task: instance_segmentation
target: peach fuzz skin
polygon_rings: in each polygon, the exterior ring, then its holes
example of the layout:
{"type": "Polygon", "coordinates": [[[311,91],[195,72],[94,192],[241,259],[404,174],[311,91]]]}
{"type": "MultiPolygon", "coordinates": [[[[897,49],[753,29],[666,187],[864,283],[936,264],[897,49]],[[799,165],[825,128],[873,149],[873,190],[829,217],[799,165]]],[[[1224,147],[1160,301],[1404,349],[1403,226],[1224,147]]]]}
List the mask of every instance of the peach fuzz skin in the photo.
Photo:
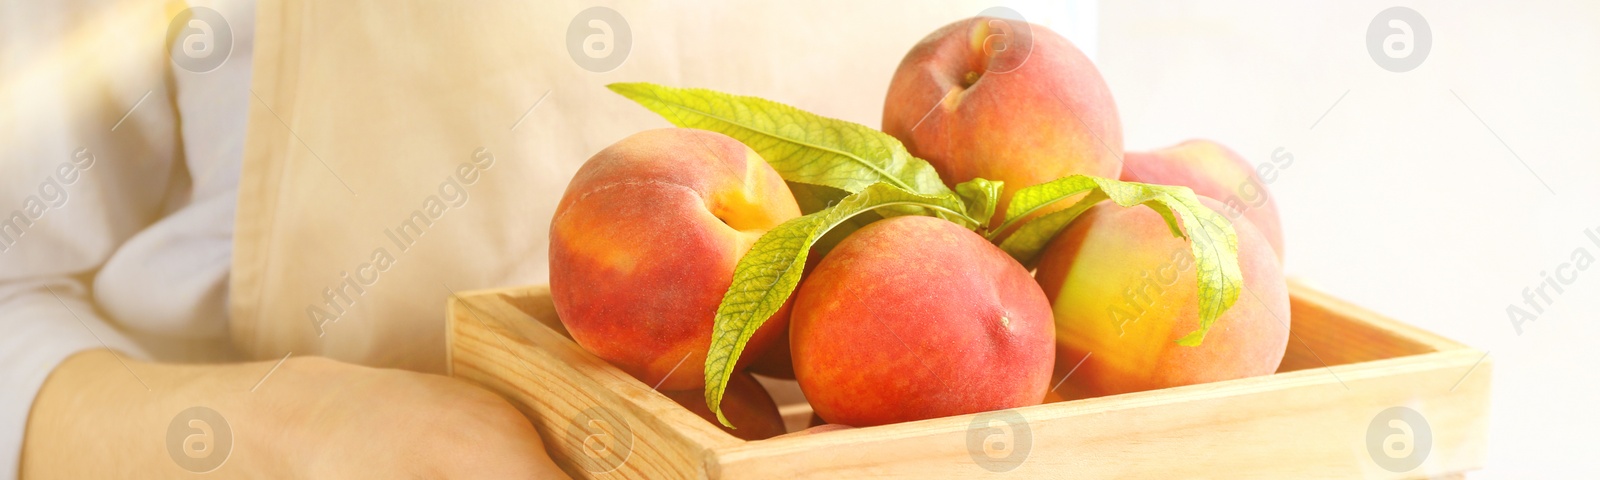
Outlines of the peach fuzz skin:
{"type": "MultiPolygon", "coordinates": [[[[1090,60],[1066,39],[1044,27],[1031,24],[1029,42],[1020,34],[994,37],[1005,30],[994,28],[1002,20],[983,17],[962,20],[937,30],[916,44],[901,62],[890,83],[883,114],[883,130],[903,142],[910,153],[931,163],[949,187],[978,177],[1006,183],[992,224],[999,225],[1012,194],[1021,188],[1076,174],[1115,178],[1120,174],[1123,143],[1119,114],[1106,83],[1090,60]],[[988,54],[1009,37],[1017,41],[992,57],[988,54]]],[[[1061,201],[1057,210],[1071,203],[1061,201]]]]}
{"type": "MultiPolygon", "coordinates": [[[[737,261],[765,231],[801,214],[784,181],[760,156],[736,140],[718,133],[688,129],[659,129],[636,133],[597,153],[578,170],[557,207],[550,231],[550,287],[556,310],[571,336],[584,348],[649,385],[666,390],[701,389],[704,385],[704,367],[717,307],[730,284],[737,261]]],[[[788,304],[756,331],[740,359],[741,366],[761,354],[787,326],[788,304]]]]}
{"type": "MultiPolygon", "coordinates": [[[[1284,242],[1277,205],[1256,168],[1233,150],[1209,140],[1190,140],[1172,146],[1147,152],[1127,152],[1120,180],[1167,185],[1177,185],[1189,187],[1198,195],[1215,199],[1223,203],[1228,209],[1219,211],[1232,221],[1241,216],[1249,219],[1271,245],[1281,262],[1284,251],[1284,242]]],[[[1262,168],[1280,168],[1284,164],[1262,168]]]]}
{"type": "Polygon", "coordinates": [[[728,433],[744,440],[761,440],[786,433],[786,427],[777,405],[762,385],[748,373],[739,372],[731,376],[720,408],[734,428],[722,426],[706,403],[704,391],[700,389],[671,391],[662,391],[665,396],[728,433]]]}
{"type": "Polygon", "coordinates": [[[1022,266],[977,234],[945,220],[920,216],[899,216],[875,222],[851,234],[826,256],[797,292],[790,334],[796,379],[817,414],[829,423],[861,427],[1040,404],[1044,397],[1054,361],[1053,326],[1047,298],[1022,266]]]}
{"type": "MultiPolygon", "coordinates": [[[[1083,362],[1060,389],[1067,399],[1091,397],[1273,374],[1285,355],[1290,319],[1287,286],[1275,254],[1268,243],[1247,219],[1232,222],[1238,238],[1240,268],[1245,288],[1234,305],[1212,327],[1200,346],[1186,347],[1174,342],[1199,327],[1196,267],[1187,241],[1173,236],[1159,214],[1144,206],[1124,208],[1108,202],[1092,208],[1054,239],[1043,252],[1036,276],[1054,308],[1061,362],[1083,362]]],[[[1221,203],[1202,196],[1201,203],[1220,212],[1221,203]]]]}

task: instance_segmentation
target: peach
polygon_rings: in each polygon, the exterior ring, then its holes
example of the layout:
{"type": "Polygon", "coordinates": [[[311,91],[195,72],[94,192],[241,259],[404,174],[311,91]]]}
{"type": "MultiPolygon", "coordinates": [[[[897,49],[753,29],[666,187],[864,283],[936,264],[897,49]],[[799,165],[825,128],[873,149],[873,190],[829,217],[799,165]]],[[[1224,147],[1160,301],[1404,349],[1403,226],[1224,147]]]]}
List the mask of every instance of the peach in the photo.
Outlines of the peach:
{"type": "Polygon", "coordinates": [[[1121,179],[1125,181],[1186,186],[1199,195],[1222,201],[1227,209],[1218,210],[1230,220],[1237,220],[1241,215],[1249,220],[1263,235],[1282,261],[1284,251],[1283,238],[1277,204],[1265,185],[1277,178],[1278,170],[1292,164],[1292,156],[1283,155],[1275,156],[1272,163],[1265,163],[1258,167],[1252,165],[1233,150],[1209,140],[1190,140],[1179,144],[1148,152],[1128,152],[1125,156],[1121,179]]]}
{"type": "MultiPolygon", "coordinates": [[[[783,180],[757,153],[730,137],[707,131],[687,129],[660,129],[636,133],[594,154],[576,173],[556,209],[550,231],[550,289],[559,318],[578,344],[647,384],[669,390],[699,389],[705,384],[704,367],[716,311],[731,281],[738,260],[764,232],[801,214],[783,180]]],[[[788,305],[756,331],[738,362],[743,365],[761,354],[787,327],[788,305]]]]}
{"type": "Polygon", "coordinates": [[[771,378],[782,379],[795,379],[791,353],[788,345],[789,341],[789,334],[787,329],[781,333],[779,338],[764,353],[749,364],[749,372],[771,378]]]}
{"type": "MultiPolygon", "coordinates": [[[[1218,319],[1199,346],[1181,346],[1175,342],[1199,327],[1196,267],[1188,241],[1172,235],[1159,213],[1144,207],[1121,207],[1108,202],[1095,206],[1051,241],[1042,253],[1036,277],[1052,305],[1056,321],[1059,354],[1066,365],[1083,361],[1061,387],[1068,398],[1099,396],[1271,374],[1278,368],[1287,347],[1290,317],[1287,287],[1277,258],[1265,238],[1244,218],[1232,222],[1239,242],[1239,263],[1244,286],[1235,304],[1218,319]]],[[[1220,212],[1221,203],[1202,196],[1201,203],[1220,212]]]]}
{"type": "MultiPolygon", "coordinates": [[[[998,226],[1012,194],[1021,188],[1076,174],[1115,178],[1120,174],[1123,145],[1120,119],[1109,89],[1093,63],[1066,39],[1044,27],[1017,20],[981,17],[959,21],[935,31],[910,49],[893,76],[884,107],[883,130],[903,142],[911,154],[930,162],[950,187],[977,177],[1004,182],[1004,188],[993,222],[998,226]]],[[[1062,202],[1050,210],[1064,208],[1070,202],[1062,202]]]]}
{"type": "Polygon", "coordinates": [[[830,423],[860,427],[1039,404],[1045,395],[1054,360],[1053,328],[1049,305],[1042,291],[1022,266],[978,234],[942,219],[919,216],[899,216],[871,223],[847,237],[825,257],[797,291],[791,322],[791,351],[800,388],[819,416],[830,423]]]}
{"type": "Polygon", "coordinates": [[[704,391],[699,389],[661,392],[668,398],[736,437],[746,440],[760,440],[784,434],[786,430],[785,423],[774,400],[756,379],[747,373],[739,372],[730,377],[720,408],[733,427],[722,426],[705,402],[704,391]]]}

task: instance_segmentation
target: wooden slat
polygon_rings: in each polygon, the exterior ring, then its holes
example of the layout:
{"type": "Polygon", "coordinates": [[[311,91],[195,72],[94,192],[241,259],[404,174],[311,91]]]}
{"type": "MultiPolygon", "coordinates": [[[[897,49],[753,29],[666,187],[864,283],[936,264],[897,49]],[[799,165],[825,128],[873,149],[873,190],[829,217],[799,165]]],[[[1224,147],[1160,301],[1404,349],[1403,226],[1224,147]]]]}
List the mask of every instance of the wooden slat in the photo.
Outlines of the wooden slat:
{"type": "MultiPolygon", "coordinates": [[[[1332,368],[1333,372],[1312,370],[1210,384],[1036,406],[1015,410],[1028,420],[1033,446],[1026,460],[1007,474],[1022,478],[1410,478],[1452,474],[1481,467],[1486,439],[1490,367],[1487,361],[1462,381],[1461,377],[1480,357],[1470,350],[1459,350],[1332,368]],[[1371,419],[1382,410],[1400,404],[1420,411],[1431,425],[1433,442],[1429,459],[1415,471],[1399,473],[1384,471],[1368,457],[1364,436],[1371,419]]],[[[714,478],[849,478],[868,476],[891,478],[986,478],[993,473],[980,467],[966,446],[973,415],[804,436],[777,438],[716,449],[714,478]]]]}
{"type": "MultiPolygon", "coordinates": [[[[741,442],[583,349],[526,312],[536,311],[549,301],[505,302],[503,292],[465,293],[451,300],[449,310],[451,375],[482,385],[508,399],[534,423],[556,462],[575,478],[695,478],[703,475],[706,449],[741,442]],[[605,468],[616,464],[577,457],[582,454],[609,460],[601,446],[623,452],[621,428],[632,434],[626,458],[613,471],[605,468]],[[578,426],[580,419],[597,418],[604,424],[584,422],[590,430],[578,426]],[[610,432],[610,436],[587,437],[592,432],[610,432]]],[[[512,294],[522,298],[548,296],[547,290],[537,289],[512,294]]]]}
{"type": "Polygon", "coordinates": [[[1349,364],[1467,347],[1455,342],[1342,301],[1297,282],[1291,281],[1291,336],[1285,358],[1278,371],[1282,372],[1349,364]]]}
{"type": "MultiPolygon", "coordinates": [[[[1009,473],[1019,478],[1110,478],[1155,476],[1173,478],[1313,478],[1326,477],[1407,478],[1444,477],[1482,465],[1492,364],[1478,351],[1356,307],[1291,281],[1293,332],[1283,374],[1015,409],[1027,420],[1033,446],[1026,461],[1009,473]],[[1431,425],[1434,442],[1426,462],[1414,471],[1396,473],[1381,469],[1366,453],[1366,430],[1374,415],[1394,405],[1419,410],[1431,425]]],[[[565,337],[544,286],[465,293],[452,303],[450,333],[452,374],[480,383],[510,399],[538,426],[557,462],[577,478],[849,478],[869,475],[896,478],[991,477],[966,448],[973,415],[746,442],[726,434],[585,351],[565,337]],[[633,455],[616,471],[598,475],[583,469],[574,456],[585,451],[567,432],[579,411],[603,404],[635,433],[633,455]]],[[[787,402],[782,411],[796,424],[810,409],[802,403],[787,402]]]]}

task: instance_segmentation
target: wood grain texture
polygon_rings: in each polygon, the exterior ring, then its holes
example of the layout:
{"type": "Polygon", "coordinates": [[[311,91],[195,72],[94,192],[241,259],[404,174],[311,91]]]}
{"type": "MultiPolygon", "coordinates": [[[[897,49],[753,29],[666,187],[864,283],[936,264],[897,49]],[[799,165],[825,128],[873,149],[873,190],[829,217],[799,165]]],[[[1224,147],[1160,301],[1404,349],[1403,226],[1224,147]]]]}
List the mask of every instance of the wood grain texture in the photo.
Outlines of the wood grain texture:
{"type": "MultiPolygon", "coordinates": [[[[995,475],[987,466],[1020,478],[1447,478],[1481,466],[1485,453],[1492,363],[1479,351],[1358,308],[1299,284],[1291,284],[1293,329],[1284,365],[1276,375],[1099,398],[1073,400],[1012,410],[746,442],[725,433],[578,347],[563,334],[544,286],[464,293],[451,301],[449,336],[452,374],[486,386],[513,401],[538,427],[556,461],[577,478],[963,478],[995,475]],[[1368,428],[1376,414],[1396,405],[1415,409],[1426,420],[1433,441],[1425,461],[1415,469],[1396,473],[1381,468],[1367,448],[1368,428]],[[598,423],[620,425],[633,439],[626,461],[607,463],[604,446],[616,433],[597,436],[577,424],[586,409],[611,411],[598,423]]],[[[810,416],[808,405],[782,405],[786,417],[796,420],[810,416]]]]}
{"type": "Polygon", "coordinates": [[[538,319],[554,320],[547,287],[512,291],[499,290],[463,293],[449,299],[450,374],[479,384],[506,397],[530,419],[544,439],[549,453],[574,478],[693,478],[699,476],[707,449],[741,442],[583,349],[538,319]],[[533,318],[529,312],[546,316],[533,318]]]}

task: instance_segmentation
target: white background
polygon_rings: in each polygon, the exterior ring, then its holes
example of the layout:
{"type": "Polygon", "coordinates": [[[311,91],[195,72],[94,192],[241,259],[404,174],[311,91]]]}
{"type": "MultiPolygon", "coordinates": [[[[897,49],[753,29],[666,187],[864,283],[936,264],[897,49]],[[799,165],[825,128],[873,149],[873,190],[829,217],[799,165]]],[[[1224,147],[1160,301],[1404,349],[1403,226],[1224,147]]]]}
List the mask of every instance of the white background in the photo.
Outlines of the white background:
{"type": "Polygon", "coordinates": [[[1390,2],[1187,2],[1117,1],[1100,3],[1097,61],[1119,104],[1128,150],[1156,148],[1190,138],[1209,138],[1231,146],[1254,163],[1266,162],[1279,146],[1295,154],[1295,163],[1271,186],[1284,216],[1288,272],[1340,297],[1489,352],[1494,372],[1488,468],[1470,478],[1595,477],[1600,471],[1594,432],[1600,431],[1596,313],[1600,311],[1600,264],[1583,273],[1538,321],[1526,323],[1519,337],[1505,310],[1581,247],[1600,257],[1600,248],[1585,237],[1584,229],[1600,229],[1600,157],[1600,2],[1406,2],[1425,17],[1432,31],[1432,50],[1418,69],[1403,73],[1386,72],[1371,59],[1364,43],[1368,24],[1390,2]]]}

